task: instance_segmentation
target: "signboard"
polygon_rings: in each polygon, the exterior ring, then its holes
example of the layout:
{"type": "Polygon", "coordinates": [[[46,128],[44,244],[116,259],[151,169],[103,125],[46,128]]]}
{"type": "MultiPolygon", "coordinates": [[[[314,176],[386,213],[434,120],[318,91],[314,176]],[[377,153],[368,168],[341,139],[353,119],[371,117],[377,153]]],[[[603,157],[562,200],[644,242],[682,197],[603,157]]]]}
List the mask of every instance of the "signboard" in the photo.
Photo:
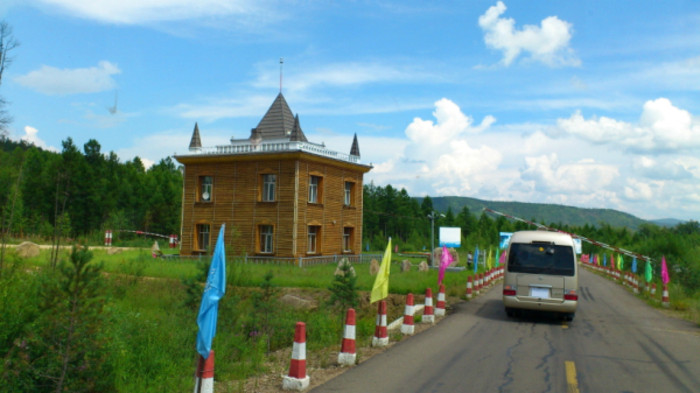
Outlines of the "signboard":
{"type": "Polygon", "coordinates": [[[445,246],[453,248],[459,248],[461,244],[461,227],[439,227],[439,246],[445,246]]]}
{"type": "Polygon", "coordinates": [[[510,239],[514,233],[510,232],[499,232],[500,239],[499,244],[499,249],[505,249],[508,247],[510,239]]]}

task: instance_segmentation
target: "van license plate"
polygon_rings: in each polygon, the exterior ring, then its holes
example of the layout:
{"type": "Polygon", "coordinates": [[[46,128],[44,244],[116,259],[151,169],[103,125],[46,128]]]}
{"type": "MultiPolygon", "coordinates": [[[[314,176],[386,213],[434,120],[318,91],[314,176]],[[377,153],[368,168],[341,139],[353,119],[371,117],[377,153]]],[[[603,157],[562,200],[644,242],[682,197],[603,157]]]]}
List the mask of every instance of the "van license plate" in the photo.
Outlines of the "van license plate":
{"type": "Polygon", "coordinates": [[[547,299],[550,297],[549,294],[549,288],[531,287],[530,290],[530,296],[538,298],[547,299]]]}

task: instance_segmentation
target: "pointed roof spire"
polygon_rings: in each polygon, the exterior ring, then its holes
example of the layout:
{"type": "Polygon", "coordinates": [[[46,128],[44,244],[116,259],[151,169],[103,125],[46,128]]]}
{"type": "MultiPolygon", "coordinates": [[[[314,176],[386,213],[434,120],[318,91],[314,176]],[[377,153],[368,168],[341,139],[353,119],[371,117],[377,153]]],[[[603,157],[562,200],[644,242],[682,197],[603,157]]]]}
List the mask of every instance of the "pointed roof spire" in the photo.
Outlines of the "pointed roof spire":
{"type": "Polygon", "coordinates": [[[359,145],[358,142],[356,133],[355,132],[351,148],[350,155],[359,157],[360,155],[359,145]]]}
{"type": "Polygon", "coordinates": [[[201,140],[197,122],[196,121],[194,128],[189,147],[189,150],[192,151],[200,150],[202,146],[201,144],[201,140]]]}
{"type": "MultiPolygon", "coordinates": [[[[289,138],[290,135],[294,127],[294,116],[281,92],[280,92],[260,122],[255,129],[263,140],[289,138]]],[[[253,136],[251,132],[251,139],[253,136]]]]}
{"type": "Polygon", "coordinates": [[[292,131],[290,135],[290,141],[301,141],[306,142],[308,141],[300,126],[298,113],[295,117],[294,124],[292,131]]]}

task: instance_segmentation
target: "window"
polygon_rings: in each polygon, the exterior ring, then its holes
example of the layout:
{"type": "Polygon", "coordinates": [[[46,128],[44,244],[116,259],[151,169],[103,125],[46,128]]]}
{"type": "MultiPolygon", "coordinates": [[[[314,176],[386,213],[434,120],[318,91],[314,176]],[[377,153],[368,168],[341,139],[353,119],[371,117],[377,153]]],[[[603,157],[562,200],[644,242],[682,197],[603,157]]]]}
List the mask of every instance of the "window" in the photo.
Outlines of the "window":
{"type": "Polygon", "coordinates": [[[263,174],[262,177],[262,182],[263,186],[262,191],[262,201],[267,202],[271,202],[275,201],[276,181],[276,174],[263,174]]]}
{"type": "Polygon", "coordinates": [[[210,224],[197,224],[195,229],[196,237],[196,243],[194,248],[198,251],[208,251],[210,244],[210,224]]]}
{"type": "Polygon", "coordinates": [[[320,203],[321,199],[321,194],[322,177],[318,176],[311,175],[309,183],[309,203],[320,203]]]}
{"type": "Polygon", "coordinates": [[[274,229],[272,225],[259,225],[259,253],[274,253],[273,242],[274,229]]]}
{"type": "Polygon", "coordinates": [[[308,229],[307,254],[316,254],[318,251],[320,231],[320,226],[309,226],[308,229]]]}
{"type": "Polygon", "coordinates": [[[323,177],[319,175],[309,175],[309,194],[308,203],[316,203],[320,204],[323,203],[323,177]]]}
{"type": "Polygon", "coordinates": [[[197,196],[197,202],[211,202],[212,197],[212,193],[213,177],[211,176],[199,176],[199,193],[197,196]]]}
{"type": "Polygon", "coordinates": [[[345,227],[343,231],[343,237],[342,242],[343,248],[343,252],[352,252],[352,246],[354,237],[353,236],[353,229],[355,228],[349,227],[345,227]]]}
{"type": "Polygon", "coordinates": [[[572,246],[556,245],[545,242],[534,242],[532,243],[513,243],[510,247],[508,259],[508,271],[513,272],[570,276],[574,276],[576,271],[575,266],[575,256],[572,246]]]}
{"type": "Polygon", "coordinates": [[[347,206],[351,206],[353,205],[354,183],[352,182],[345,182],[344,195],[344,205],[347,206]]]}

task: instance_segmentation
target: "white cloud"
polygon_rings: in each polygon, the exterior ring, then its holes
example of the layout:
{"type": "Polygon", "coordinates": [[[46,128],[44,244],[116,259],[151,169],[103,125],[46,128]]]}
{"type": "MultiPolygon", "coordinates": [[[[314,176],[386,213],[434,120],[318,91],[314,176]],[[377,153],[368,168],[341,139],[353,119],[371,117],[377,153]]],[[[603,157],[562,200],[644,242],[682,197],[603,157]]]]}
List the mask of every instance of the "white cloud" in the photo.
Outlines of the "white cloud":
{"type": "Polygon", "coordinates": [[[43,65],[40,69],[29,72],[28,74],[15,77],[15,81],[24,86],[45,94],[54,95],[63,95],[85,93],[95,93],[116,88],[116,83],[111,75],[120,74],[121,70],[115,65],[107,61],[100,61],[96,67],[69,69],[59,69],[51,66],[43,65]]]}
{"type": "Polygon", "coordinates": [[[568,65],[573,66],[580,65],[580,61],[569,46],[573,29],[571,24],[554,16],[549,16],[541,21],[540,26],[526,25],[519,31],[515,26],[515,20],[511,18],[502,18],[501,16],[506,10],[506,6],[502,1],[498,1],[496,5],[489,8],[484,14],[479,17],[479,25],[485,33],[484,40],[487,46],[503,52],[503,64],[508,66],[523,52],[529,54],[530,59],[552,66],[568,65]]]}
{"type": "MultiPolygon", "coordinates": [[[[288,67],[284,69],[284,91],[298,92],[320,87],[343,87],[382,83],[412,82],[411,83],[440,80],[445,78],[434,72],[425,71],[416,66],[406,65],[384,64],[380,62],[365,62],[358,61],[354,62],[333,63],[321,65],[311,64],[306,65],[300,64],[295,68],[305,70],[298,73],[288,67]]],[[[257,79],[252,83],[253,87],[266,89],[279,87],[279,69],[271,67],[266,63],[257,64],[258,73],[257,79]]]]}
{"type": "Polygon", "coordinates": [[[627,178],[627,184],[624,189],[624,195],[628,200],[650,201],[656,195],[652,189],[652,184],[647,182],[643,182],[633,178],[627,178]]]}
{"type": "Polygon", "coordinates": [[[688,111],[677,108],[666,97],[645,102],[638,125],[636,125],[606,117],[596,117],[586,120],[578,110],[569,119],[558,119],[557,124],[558,128],[564,132],[598,144],[615,144],[632,151],[644,151],[669,152],[700,147],[700,120],[694,119],[688,111]]]}
{"type": "Polygon", "coordinates": [[[43,140],[39,138],[37,129],[31,126],[25,126],[24,129],[25,135],[21,136],[20,139],[42,149],[57,152],[58,150],[54,147],[48,146],[43,140]]]}
{"type": "Polygon", "coordinates": [[[638,175],[643,176],[649,179],[664,180],[673,180],[680,181],[692,179],[693,175],[687,166],[682,161],[680,158],[666,158],[661,160],[646,156],[640,156],[635,159],[633,163],[633,168],[638,175]]]}
{"type": "Polygon", "coordinates": [[[534,157],[525,157],[526,168],[522,172],[522,179],[535,181],[535,190],[544,193],[583,193],[609,186],[615,178],[619,177],[619,171],[615,166],[598,163],[591,159],[587,159],[568,164],[561,164],[556,153],[534,157]]]}
{"type": "Polygon", "coordinates": [[[434,120],[424,120],[416,117],[406,128],[405,134],[408,139],[406,145],[386,144],[379,147],[385,151],[398,151],[398,155],[387,158],[379,162],[368,177],[381,181],[379,183],[405,184],[408,192],[417,194],[426,189],[435,189],[439,195],[472,195],[484,184],[490,183],[503,157],[496,149],[486,146],[472,147],[468,141],[471,136],[476,135],[488,129],[495,120],[492,116],[486,116],[479,125],[474,126],[472,118],[464,114],[454,102],[444,98],[435,103],[434,120]]]}
{"type": "MultiPolygon", "coordinates": [[[[250,16],[255,15],[264,16],[261,1],[236,0],[152,0],[148,1],[138,0],[105,0],[95,1],[73,0],[36,0],[40,7],[53,7],[65,13],[83,18],[118,24],[139,24],[152,22],[175,21],[197,18],[230,16],[228,15],[250,16]]],[[[274,9],[266,9],[267,16],[273,13],[274,9]]]]}

